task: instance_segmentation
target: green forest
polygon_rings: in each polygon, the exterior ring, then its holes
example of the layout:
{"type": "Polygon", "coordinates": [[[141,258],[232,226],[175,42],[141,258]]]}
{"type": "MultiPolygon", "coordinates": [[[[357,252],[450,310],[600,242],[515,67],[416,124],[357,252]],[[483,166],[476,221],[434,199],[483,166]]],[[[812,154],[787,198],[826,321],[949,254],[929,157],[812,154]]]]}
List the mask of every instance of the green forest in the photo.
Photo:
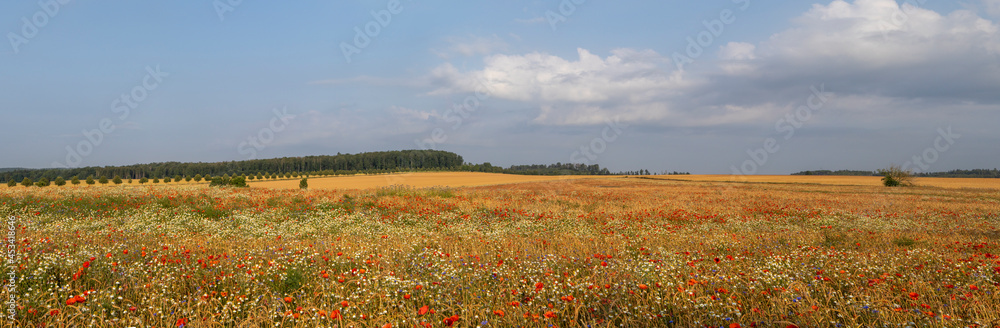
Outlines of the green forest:
{"type": "Polygon", "coordinates": [[[320,156],[292,157],[238,161],[201,163],[191,163],[169,162],[116,166],[46,169],[18,169],[0,172],[1,181],[22,181],[25,177],[35,181],[42,179],[54,180],[60,177],[67,179],[75,176],[81,179],[88,177],[119,177],[123,179],[140,179],[169,178],[201,176],[249,176],[286,174],[333,175],[411,171],[457,170],[464,164],[461,156],[451,152],[432,150],[403,150],[399,151],[374,152],[320,156]]]}
{"type": "MultiPolygon", "coordinates": [[[[508,168],[494,166],[489,163],[476,164],[464,163],[461,156],[452,152],[432,150],[403,150],[397,151],[373,152],[319,156],[293,157],[239,161],[203,163],[168,162],[119,166],[89,167],[63,169],[0,169],[0,183],[25,183],[35,184],[41,183],[48,186],[51,180],[58,185],[67,180],[98,180],[105,184],[111,178],[117,183],[123,180],[138,179],[142,184],[147,181],[166,182],[182,180],[207,181],[214,177],[244,176],[247,180],[262,179],[289,178],[304,176],[321,176],[430,171],[456,171],[535,175],[608,175],[612,173],[596,164],[589,165],[564,163],[545,165],[514,165],[508,168]]],[[[632,174],[640,174],[649,170],[639,170],[632,174]]]]}

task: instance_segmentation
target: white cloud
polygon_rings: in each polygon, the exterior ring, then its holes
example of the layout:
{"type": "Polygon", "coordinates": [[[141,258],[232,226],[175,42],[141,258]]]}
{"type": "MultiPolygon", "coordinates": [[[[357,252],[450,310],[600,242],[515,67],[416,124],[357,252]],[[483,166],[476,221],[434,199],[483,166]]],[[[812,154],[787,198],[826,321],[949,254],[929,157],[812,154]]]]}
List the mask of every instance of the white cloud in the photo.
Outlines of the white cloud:
{"type": "Polygon", "coordinates": [[[508,44],[495,34],[489,37],[471,36],[462,38],[456,37],[451,37],[446,40],[450,45],[444,50],[432,50],[442,58],[447,58],[456,54],[464,56],[489,55],[500,51],[504,51],[508,48],[508,44]]]}
{"type": "Polygon", "coordinates": [[[754,66],[746,61],[757,59],[755,52],[756,46],[750,43],[736,42],[732,42],[720,47],[719,55],[720,63],[720,68],[729,73],[746,73],[753,70],[754,66]]]}
{"type": "Polygon", "coordinates": [[[812,9],[795,20],[795,27],[776,34],[758,48],[760,57],[767,57],[800,66],[822,63],[854,66],[855,71],[870,68],[900,67],[918,64],[950,62],[960,59],[971,59],[979,63],[988,58],[996,61],[1000,39],[997,25],[966,10],[961,10],[945,15],[906,3],[900,6],[893,0],[857,0],[853,3],[837,0],[827,5],[814,5],[812,9]]]}
{"type": "Polygon", "coordinates": [[[543,53],[532,53],[524,55],[492,55],[484,60],[484,68],[478,71],[460,72],[448,63],[433,70],[434,79],[449,81],[444,87],[435,90],[430,94],[442,94],[488,90],[491,97],[539,104],[540,114],[534,122],[557,124],[592,124],[622,113],[619,104],[635,105],[625,113],[636,118],[659,117],[667,110],[666,106],[648,106],[662,97],[677,93],[691,83],[684,80],[680,72],[668,72],[663,69],[668,66],[670,60],[650,50],[640,51],[625,49],[614,50],[610,56],[603,58],[584,49],[578,49],[578,59],[574,61],[543,53]]]}
{"type": "Polygon", "coordinates": [[[755,52],[756,46],[750,43],[736,42],[731,42],[726,45],[720,47],[720,51],[719,58],[723,60],[751,60],[756,58],[755,52]]]}
{"type": "MultiPolygon", "coordinates": [[[[575,59],[539,52],[520,54],[495,54],[484,56],[482,69],[460,70],[448,63],[435,67],[427,79],[433,87],[430,95],[488,92],[492,98],[522,103],[519,107],[537,111],[531,122],[546,125],[578,125],[597,124],[616,118],[633,123],[685,126],[771,122],[800,106],[810,94],[810,87],[822,84],[845,103],[827,106],[856,115],[863,111],[866,120],[888,120],[904,109],[942,116],[954,104],[1000,104],[1000,95],[995,91],[1000,82],[1000,26],[966,9],[942,14],[906,3],[900,5],[892,0],[836,0],[824,5],[818,4],[795,19],[790,27],[759,43],[731,42],[720,47],[717,61],[712,69],[682,72],[673,69],[669,59],[651,50],[617,49],[605,57],[580,48],[575,59]]],[[[467,47],[464,54],[484,54],[490,47],[467,47]]]]}
{"type": "Polygon", "coordinates": [[[984,6],[986,10],[986,12],[993,16],[1000,17],[1000,0],[982,0],[984,6]]]}

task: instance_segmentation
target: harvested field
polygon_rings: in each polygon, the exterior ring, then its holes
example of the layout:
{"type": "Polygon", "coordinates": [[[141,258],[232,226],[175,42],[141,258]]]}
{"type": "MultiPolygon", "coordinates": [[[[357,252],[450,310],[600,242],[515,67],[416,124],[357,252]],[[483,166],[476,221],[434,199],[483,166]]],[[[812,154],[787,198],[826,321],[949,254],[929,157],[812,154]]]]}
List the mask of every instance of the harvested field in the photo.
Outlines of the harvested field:
{"type": "MultiPolygon", "coordinates": [[[[420,188],[427,187],[453,187],[476,186],[545,181],[601,178],[609,178],[609,176],[538,176],[467,172],[422,172],[379,175],[364,175],[308,178],[309,189],[368,189],[398,185],[420,188]]],[[[277,189],[298,189],[299,179],[273,180],[248,183],[252,187],[257,187],[277,189]]]]}
{"type": "MultiPolygon", "coordinates": [[[[794,175],[750,175],[746,176],[724,175],[683,175],[679,176],[645,176],[645,178],[674,180],[679,181],[703,181],[770,183],[791,183],[837,185],[874,186],[882,186],[881,177],[869,176],[816,176],[794,175]]],[[[915,178],[914,183],[918,186],[949,188],[973,188],[1000,189],[1000,179],[978,178],[915,178]]]]}

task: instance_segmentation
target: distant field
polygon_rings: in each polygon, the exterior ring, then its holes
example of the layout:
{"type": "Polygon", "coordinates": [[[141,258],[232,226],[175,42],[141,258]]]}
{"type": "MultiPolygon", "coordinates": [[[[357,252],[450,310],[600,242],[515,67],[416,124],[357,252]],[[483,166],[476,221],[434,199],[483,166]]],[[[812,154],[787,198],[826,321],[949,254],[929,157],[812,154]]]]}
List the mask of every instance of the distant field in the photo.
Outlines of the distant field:
{"type": "MultiPolygon", "coordinates": [[[[560,180],[591,179],[619,179],[623,176],[541,176],[467,172],[423,172],[380,175],[367,175],[324,177],[313,177],[308,180],[310,189],[330,190],[335,189],[370,189],[395,185],[404,185],[417,188],[432,187],[463,187],[560,180]]],[[[881,177],[867,176],[813,176],[767,175],[740,176],[726,175],[680,175],[674,176],[657,175],[653,176],[629,176],[651,179],[682,181],[717,182],[788,183],[864,186],[881,186],[881,177]]],[[[918,178],[914,180],[917,186],[948,188],[971,188],[1000,189],[1000,179],[976,178],[918,178]]],[[[247,182],[252,187],[278,189],[298,189],[299,178],[247,182]]],[[[194,186],[207,187],[207,182],[193,182],[148,183],[141,185],[136,180],[132,184],[124,183],[119,186],[148,186],[152,187],[175,186],[194,186]]],[[[97,184],[90,186],[82,183],[75,186],[69,184],[59,187],[53,185],[47,188],[91,188],[115,187],[114,184],[101,185],[97,184]]],[[[16,188],[25,188],[17,184],[16,188]]],[[[8,187],[0,185],[0,189],[8,187]]]]}
{"type": "MultiPolygon", "coordinates": [[[[608,178],[608,176],[536,176],[467,172],[424,172],[420,173],[407,173],[383,175],[368,175],[308,178],[309,189],[368,189],[398,185],[404,185],[418,188],[439,186],[446,187],[480,186],[517,183],[592,178],[608,178]]],[[[285,180],[250,182],[249,186],[277,189],[299,189],[299,178],[290,180],[285,180]]]]}
{"type": "MultiPolygon", "coordinates": [[[[752,182],[759,183],[807,183],[814,184],[837,185],[881,186],[881,177],[869,176],[841,176],[767,175],[740,176],[728,175],[684,175],[682,176],[646,176],[647,178],[686,181],[752,182]]],[[[948,188],[977,188],[1000,189],[1000,179],[978,178],[918,178],[913,181],[918,186],[924,186],[948,188]]]]}

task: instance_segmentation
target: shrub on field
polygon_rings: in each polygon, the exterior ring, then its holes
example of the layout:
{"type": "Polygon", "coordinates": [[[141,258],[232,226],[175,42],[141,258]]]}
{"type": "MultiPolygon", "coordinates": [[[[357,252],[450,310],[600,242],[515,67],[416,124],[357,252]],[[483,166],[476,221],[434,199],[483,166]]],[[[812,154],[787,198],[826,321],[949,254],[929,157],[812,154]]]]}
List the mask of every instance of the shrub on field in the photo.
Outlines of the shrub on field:
{"type": "Polygon", "coordinates": [[[119,185],[123,183],[123,181],[120,176],[116,175],[115,175],[112,181],[114,184],[119,185]]]}
{"type": "Polygon", "coordinates": [[[200,174],[196,174],[193,179],[195,182],[199,182],[202,181],[202,176],[200,174]]]}
{"type": "Polygon", "coordinates": [[[185,176],[184,179],[187,183],[188,182],[192,181],[192,177],[188,176],[185,176]]]}
{"type": "Polygon", "coordinates": [[[80,180],[79,180],[78,176],[73,176],[72,178],[71,176],[70,182],[71,184],[76,185],[80,184],[80,180]]]}
{"type": "Polygon", "coordinates": [[[913,174],[912,171],[903,169],[897,165],[893,165],[887,168],[878,170],[877,173],[883,176],[882,180],[884,185],[888,187],[904,186],[908,186],[912,185],[913,174]]]}
{"type": "Polygon", "coordinates": [[[148,182],[148,178],[142,177],[144,178],[140,178],[139,181],[140,184],[144,184],[148,182]]]}
{"type": "Polygon", "coordinates": [[[105,176],[102,175],[99,179],[98,182],[101,184],[107,184],[109,181],[109,179],[105,176]]]}
{"type": "Polygon", "coordinates": [[[168,183],[172,181],[172,179],[168,176],[166,177],[164,177],[163,180],[164,183],[168,183]]]}
{"type": "Polygon", "coordinates": [[[66,181],[60,176],[54,180],[55,185],[58,186],[62,186],[66,184],[66,181]]]}
{"type": "Polygon", "coordinates": [[[299,184],[299,188],[303,190],[307,190],[308,189],[308,185],[307,178],[302,178],[304,179],[301,179],[299,184]]]}
{"type": "Polygon", "coordinates": [[[17,182],[14,180],[11,180],[7,181],[7,186],[9,187],[13,187],[17,185],[17,182]]]}
{"type": "Polygon", "coordinates": [[[152,181],[153,184],[158,183],[160,182],[159,178],[154,178],[152,181]]]}
{"type": "Polygon", "coordinates": [[[32,186],[34,183],[32,179],[26,177],[22,180],[21,185],[28,187],[32,186]]]}
{"type": "Polygon", "coordinates": [[[93,176],[91,175],[87,177],[85,181],[88,185],[92,185],[96,183],[93,176]]]}
{"type": "Polygon", "coordinates": [[[41,187],[45,187],[50,185],[50,181],[46,178],[42,177],[39,181],[35,183],[36,186],[41,187]]]}

